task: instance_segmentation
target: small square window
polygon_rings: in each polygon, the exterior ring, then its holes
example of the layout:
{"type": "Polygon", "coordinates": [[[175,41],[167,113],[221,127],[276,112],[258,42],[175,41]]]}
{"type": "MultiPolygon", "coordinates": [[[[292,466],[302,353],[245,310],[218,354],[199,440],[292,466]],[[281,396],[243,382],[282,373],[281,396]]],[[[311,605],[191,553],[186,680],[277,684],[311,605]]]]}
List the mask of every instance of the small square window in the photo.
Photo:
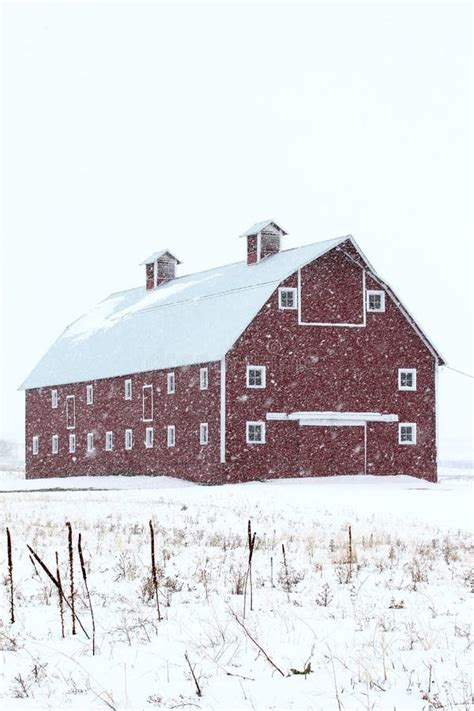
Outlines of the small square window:
{"type": "Polygon", "coordinates": [[[415,423],[399,423],[399,444],[408,445],[412,445],[416,444],[416,435],[417,435],[415,423]]]}
{"type": "Polygon", "coordinates": [[[170,371],[167,375],[167,393],[170,394],[174,394],[175,392],[175,373],[170,371]]]}
{"type": "Polygon", "coordinates": [[[89,453],[94,451],[94,437],[93,433],[88,433],[87,436],[87,452],[89,452],[89,453]]]}
{"type": "Polygon", "coordinates": [[[105,450],[108,451],[112,451],[113,449],[113,432],[111,431],[107,431],[105,435],[105,450]]]}
{"type": "Polygon", "coordinates": [[[70,433],[72,434],[69,434],[69,453],[74,454],[76,450],[76,436],[74,433],[70,433]]]}
{"type": "Polygon", "coordinates": [[[54,390],[51,390],[51,405],[52,409],[56,409],[58,406],[58,392],[56,389],[52,389],[54,390]]]}
{"type": "Polygon", "coordinates": [[[132,450],[133,446],[133,430],[131,429],[126,429],[125,432],[125,450],[132,450]]]}
{"type": "Polygon", "coordinates": [[[284,310],[293,309],[297,308],[297,288],[279,288],[279,309],[284,310]]]}
{"type": "Polygon", "coordinates": [[[86,401],[87,405],[92,405],[93,403],[94,398],[93,393],[93,386],[94,385],[90,384],[86,386],[86,401]]]}
{"type": "Polygon", "coordinates": [[[367,290],[367,299],[366,303],[368,312],[385,312],[385,291],[367,290]]]}
{"type": "Polygon", "coordinates": [[[203,390],[207,390],[208,388],[208,368],[206,367],[200,369],[200,389],[203,390]]]}
{"type": "Polygon", "coordinates": [[[175,425],[171,425],[167,427],[167,446],[170,447],[174,447],[175,445],[175,425]]]}
{"type": "Polygon", "coordinates": [[[39,451],[39,437],[37,436],[33,436],[32,441],[32,454],[34,455],[38,455],[39,451]]]}
{"type": "Polygon", "coordinates": [[[200,426],[200,445],[207,445],[208,443],[208,423],[201,423],[200,426]]]}
{"type": "Polygon", "coordinates": [[[265,422],[246,422],[246,440],[247,444],[261,444],[265,443],[265,422]]]}
{"type": "Polygon", "coordinates": [[[398,389],[401,390],[416,391],[416,369],[398,369],[398,389]]]}
{"type": "Polygon", "coordinates": [[[248,365],[247,368],[247,388],[266,388],[266,366],[258,366],[248,365]]]}
{"type": "Polygon", "coordinates": [[[148,427],[146,428],[145,437],[145,447],[147,448],[151,448],[153,447],[154,439],[154,431],[152,427],[148,427]]]}
{"type": "Polygon", "coordinates": [[[132,398],[132,380],[127,378],[124,382],[124,399],[127,400],[131,400],[132,398]]]}
{"type": "Polygon", "coordinates": [[[59,448],[58,435],[53,435],[52,438],[52,454],[57,454],[59,450],[59,448]]]}

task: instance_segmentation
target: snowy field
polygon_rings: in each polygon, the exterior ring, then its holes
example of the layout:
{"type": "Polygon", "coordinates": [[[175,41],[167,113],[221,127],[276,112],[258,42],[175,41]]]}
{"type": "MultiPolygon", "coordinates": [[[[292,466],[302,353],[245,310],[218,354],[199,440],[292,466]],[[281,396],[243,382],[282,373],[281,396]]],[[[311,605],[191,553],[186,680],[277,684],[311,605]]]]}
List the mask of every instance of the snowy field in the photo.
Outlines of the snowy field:
{"type": "Polygon", "coordinates": [[[356,709],[397,711],[471,708],[472,636],[472,472],[466,469],[445,470],[439,485],[408,478],[345,477],[273,481],[206,488],[164,477],[149,478],[103,477],[24,482],[17,473],[0,478],[2,530],[8,525],[12,534],[15,624],[9,625],[9,587],[6,545],[1,543],[0,709],[143,710],[161,709],[337,711],[356,709]],[[27,543],[55,574],[57,550],[63,587],[69,593],[66,520],[73,526],[77,616],[91,637],[91,619],[77,552],[77,536],[80,532],[96,625],[96,656],[92,656],[92,642],[79,627],[73,637],[69,608],[64,611],[65,636],[62,640],[57,589],[38,564],[30,562],[27,543]],[[149,519],[155,528],[159,604],[162,620],[158,622],[150,565],[149,519]],[[252,563],[253,611],[248,583],[244,619],[244,594],[248,557],[248,519],[256,533],[252,563]],[[352,533],[352,553],[349,547],[349,525],[352,533]]]}

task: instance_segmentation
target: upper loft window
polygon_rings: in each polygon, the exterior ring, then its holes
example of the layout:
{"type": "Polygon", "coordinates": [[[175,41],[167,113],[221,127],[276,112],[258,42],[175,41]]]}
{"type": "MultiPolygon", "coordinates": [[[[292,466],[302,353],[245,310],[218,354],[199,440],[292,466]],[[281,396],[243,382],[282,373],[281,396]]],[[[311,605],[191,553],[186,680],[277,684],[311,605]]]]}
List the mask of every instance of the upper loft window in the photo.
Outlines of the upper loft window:
{"type": "Polygon", "coordinates": [[[398,389],[408,391],[416,391],[416,369],[404,369],[400,368],[398,371],[398,389]]]}
{"type": "Polygon", "coordinates": [[[94,396],[93,385],[89,383],[86,387],[86,401],[87,405],[92,405],[94,400],[94,396]]]}
{"type": "Polygon", "coordinates": [[[385,292],[381,290],[367,290],[367,312],[385,312],[385,292]]]}
{"type": "Polygon", "coordinates": [[[416,423],[399,423],[399,444],[408,445],[412,445],[416,444],[416,423]]]}
{"type": "Polygon", "coordinates": [[[170,371],[167,375],[167,394],[171,394],[175,393],[175,373],[170,371]]]}
{"type": "Polygon", "coordinates": [[[247,388],[266,388],[266,366],[261,366],[247,365],[247,388]]]}
{"type": "Polygon", "coordinates": [[[127,400],[131,400],[132,398],[132,380],[127,378],[124,382],[124,399],[127,400]]]}
{"type": "Polygon", "coordinates": [[[279,309],[284,310],[293,309],[297,309],[297,288],[280,288],[278,293],[279,297],[279,309]]]}
{"type": "Polygon", "coordinates": [[[58,392],[56,389],[52,389],[54,390],[51,390],[51,405],[52,409],[56,409],[58,406],[58,392]]]}
{"type": "Polygon", "coordinates": [[[209,368],[205,367],[200,369],[200,389],[203,390],[207,390],[208,388],[208,369],[209,368]]]}

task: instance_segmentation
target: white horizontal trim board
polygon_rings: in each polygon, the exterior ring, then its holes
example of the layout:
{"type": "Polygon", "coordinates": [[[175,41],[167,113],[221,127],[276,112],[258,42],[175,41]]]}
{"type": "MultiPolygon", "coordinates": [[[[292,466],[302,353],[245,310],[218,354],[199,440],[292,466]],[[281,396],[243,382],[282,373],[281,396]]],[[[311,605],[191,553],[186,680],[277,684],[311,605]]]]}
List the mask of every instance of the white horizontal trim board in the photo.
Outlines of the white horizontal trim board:
{"type": "Polygon", "coordinates": [[[303,412],[283,413],[267,413],[266,420],[283,420],[298,421],[302,424],[305,422],[312,424],[323,421],[330,424],[336,424],[340,422],[363,425],[367,422],[398,422],[398,415],[394,414],[385,414],[369,412],[348,412],[326,411],[301,411],[303,412]]]}

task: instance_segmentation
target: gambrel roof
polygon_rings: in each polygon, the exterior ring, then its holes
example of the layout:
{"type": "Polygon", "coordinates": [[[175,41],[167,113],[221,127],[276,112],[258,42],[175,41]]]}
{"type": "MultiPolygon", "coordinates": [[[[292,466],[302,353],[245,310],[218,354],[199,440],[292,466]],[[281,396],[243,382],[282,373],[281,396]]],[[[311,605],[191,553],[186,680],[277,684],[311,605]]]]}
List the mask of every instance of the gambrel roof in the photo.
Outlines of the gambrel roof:
{"type": "MultiPolygon", "coordinates": [[[[112,294],[90,311],[69,325],[23,383],[20,389],[27,389],[100,379],[168,368],[221,360],[250,323],[280,283],[300,268],[316,259],[348,239],[358,248],[350,235],[279,252],[251,266],[244,261],[177,278],[152,290],[142,287],[112,294]]],[[[441,363],[441,358],[415,324],[419,332],[441,363]]],[[[414,322],[405,310],[405,315],[414,322]]]]}

